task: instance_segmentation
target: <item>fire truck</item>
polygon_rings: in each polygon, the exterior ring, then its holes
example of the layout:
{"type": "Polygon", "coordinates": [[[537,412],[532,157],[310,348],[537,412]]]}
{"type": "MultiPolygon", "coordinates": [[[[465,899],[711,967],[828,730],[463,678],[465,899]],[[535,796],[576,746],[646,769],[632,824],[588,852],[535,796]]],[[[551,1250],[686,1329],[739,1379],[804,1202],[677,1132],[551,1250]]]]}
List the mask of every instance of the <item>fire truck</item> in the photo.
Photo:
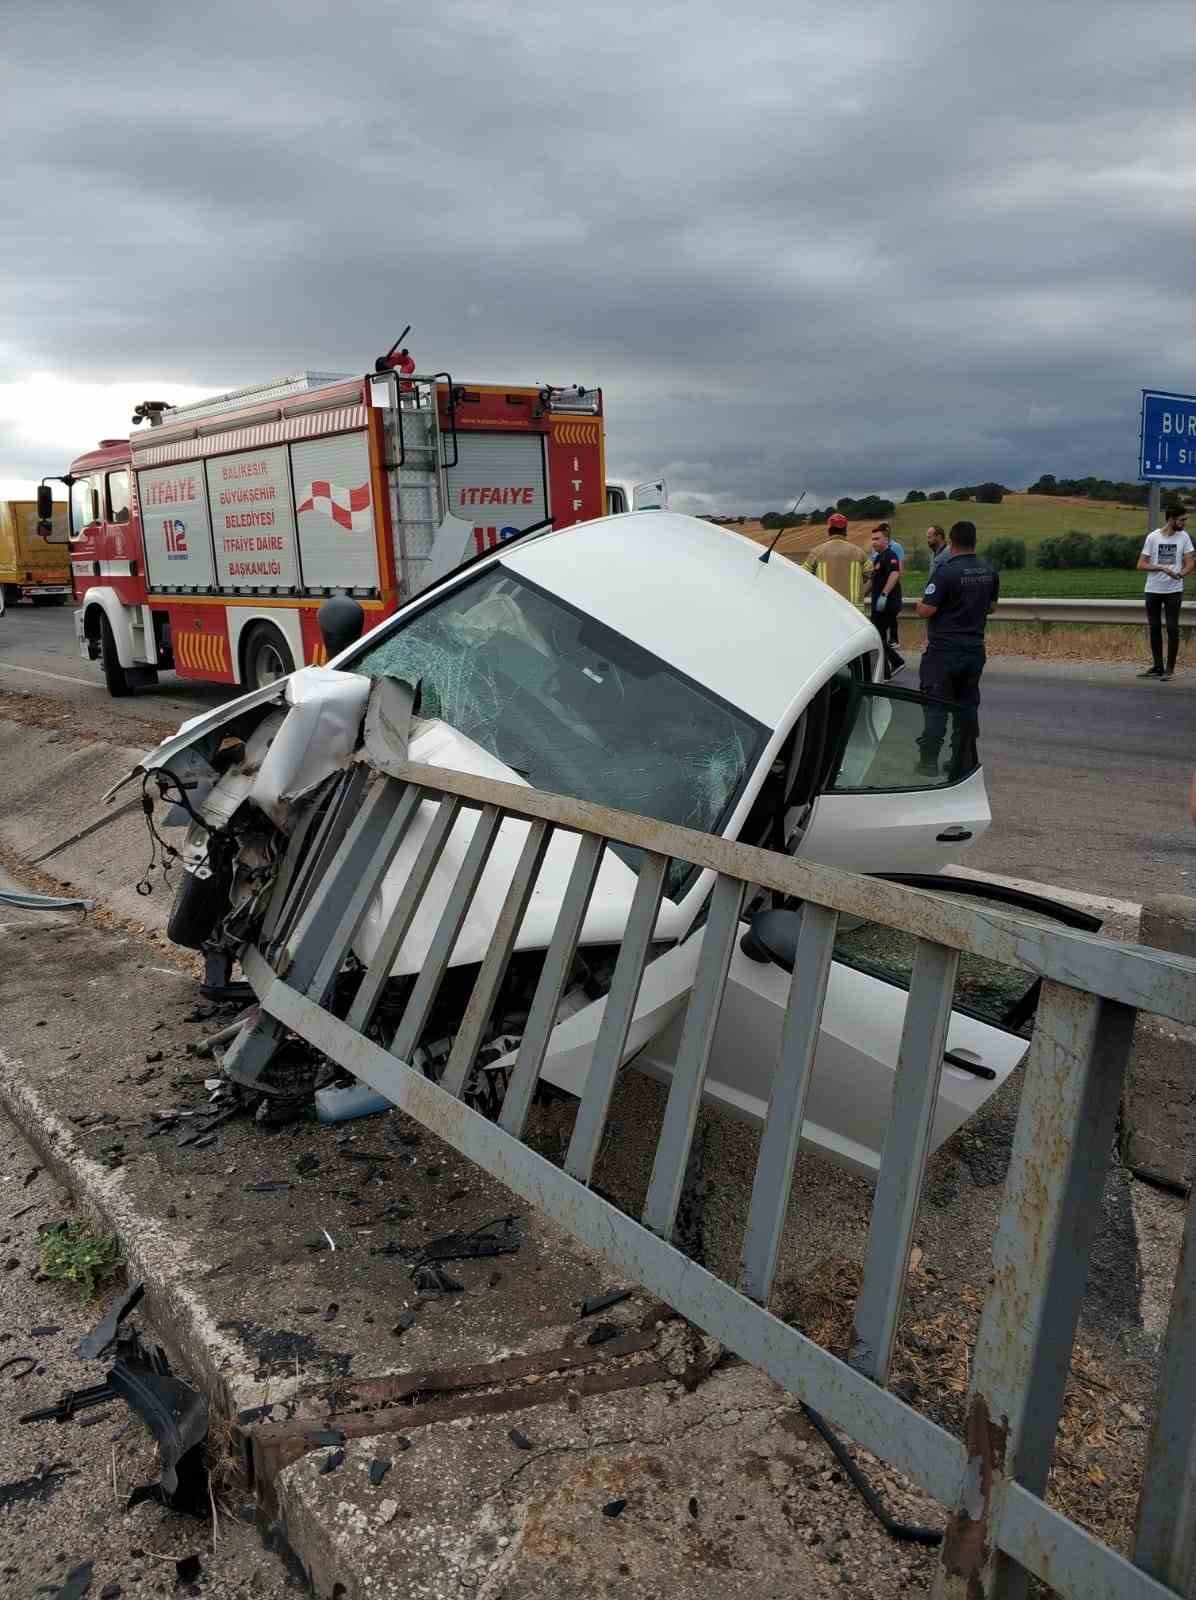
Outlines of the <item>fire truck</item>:
{"type": "MultiPolygon", "coordinates": [[[[537,527],[566,525],[607,514],[602,397],[600,389],[460,384],[449,375],[388,370],[355,377],[309,372],[171,409],[149,401],[137,411],[151,425],[127,439],[102,441],[62,475],[70,492],[70,562],[79,648],[84,659],[100,661],[109,693],[122,696],[172,670],[182,677],[254,688],[327,657],[316,619],[322,601],[339,592],[358,598],[370,628],[471,556],[537,527]]],[[[50,491],[43,483],[38,506],[49,517],[50,491]]]]}

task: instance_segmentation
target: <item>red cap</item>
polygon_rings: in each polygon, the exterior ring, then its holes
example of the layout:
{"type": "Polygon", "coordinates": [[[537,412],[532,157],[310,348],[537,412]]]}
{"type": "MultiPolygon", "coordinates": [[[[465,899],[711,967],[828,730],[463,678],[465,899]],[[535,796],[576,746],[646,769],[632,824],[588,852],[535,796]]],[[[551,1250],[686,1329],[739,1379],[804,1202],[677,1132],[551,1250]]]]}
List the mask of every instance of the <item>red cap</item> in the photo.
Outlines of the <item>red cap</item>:
{"type": "Polygon", "coordinates": [[[846,530],[848,526],[848,521],[845,515],[841,513],[836,512],[831,514],[827,521],[827,529],[846,530]]]}

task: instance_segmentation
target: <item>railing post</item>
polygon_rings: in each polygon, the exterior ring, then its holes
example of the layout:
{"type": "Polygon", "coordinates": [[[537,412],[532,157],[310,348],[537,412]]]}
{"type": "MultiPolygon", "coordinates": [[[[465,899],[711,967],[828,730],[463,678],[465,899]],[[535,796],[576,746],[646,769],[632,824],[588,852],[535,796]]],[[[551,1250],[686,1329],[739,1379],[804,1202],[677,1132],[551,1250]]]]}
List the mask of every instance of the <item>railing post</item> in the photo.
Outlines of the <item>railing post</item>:
{"type": "Polygon", "coordinates": [[[924,939],[918,941],[878,1179],[873,1199],[863,1281],[854,1316],[851,1364],[879,1383],[887,1381],[904,1298],[905,1284],[937,1106],[960,952],[924,939]]]}
{"type": "Polygon", "coordinates": [[[1135,1555],[1135,1563],[1188,1600],[1196,1596],[1196,1184],[1190,1194],[1183,1248],[1176,1276],[1156,1398],[1155,1414],[1140,1497],[1135,1555]]]}
{"type": "Polygon", "coordinates": [[[956,1505],[947,1526],[934,1600],[1021,1600],[1028,1575],[998,1551],[1002,1483],[1012,1479],[1039,1496],[1045,1490],[1114,1132],[1135,1016],[1132,1008],[1050,981],[1043,984],[993,1251],[993,1276],[976,1343],[965,1428],[967,1464],[956,1505]]]}

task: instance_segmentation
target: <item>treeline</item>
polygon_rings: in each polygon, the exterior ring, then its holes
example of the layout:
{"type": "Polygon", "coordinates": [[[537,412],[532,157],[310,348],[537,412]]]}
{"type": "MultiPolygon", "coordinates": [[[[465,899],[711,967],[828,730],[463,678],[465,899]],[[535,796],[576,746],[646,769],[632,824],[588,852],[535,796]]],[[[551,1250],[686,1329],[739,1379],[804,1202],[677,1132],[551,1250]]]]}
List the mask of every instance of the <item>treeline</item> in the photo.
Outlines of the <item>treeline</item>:
{"type": "Polygon", "coordinates": [[[1148,502],[1149,485],[1143,483],[1121,482],[1090,476],[1083,478],[1058,478],[1049,473],[1043,475],[1027,489],[1027,493],[1051,496],[1064,496],[1145,506],[1148,502]]]}
{"type": "Polygon", "coordinates": [[[909,504],[942,501],[965,501],[974,500],[979,503],[1000,504],[1005,495],[1014,492],[1005,486],[994,481],[988,481],[982,484],[967,486],[960,486],[950,491],[934,491],[927,493],[917,489],[911,489],[905,497],[905,503],[909,504]]]}

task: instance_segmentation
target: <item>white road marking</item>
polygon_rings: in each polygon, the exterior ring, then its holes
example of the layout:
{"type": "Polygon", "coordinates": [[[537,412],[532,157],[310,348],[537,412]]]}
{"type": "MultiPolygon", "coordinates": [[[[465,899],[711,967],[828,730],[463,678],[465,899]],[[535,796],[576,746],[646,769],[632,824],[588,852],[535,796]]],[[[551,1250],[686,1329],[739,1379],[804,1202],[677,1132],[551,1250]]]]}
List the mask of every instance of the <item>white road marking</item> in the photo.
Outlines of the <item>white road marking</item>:
{"type": "Polygon", "coordinates": [[[99,689],[100,685],[94,680],[85,680],[75,677],[0,661],[0,671],[17,671],[65,682],[77,684],[94,689],[99,689]]]}

